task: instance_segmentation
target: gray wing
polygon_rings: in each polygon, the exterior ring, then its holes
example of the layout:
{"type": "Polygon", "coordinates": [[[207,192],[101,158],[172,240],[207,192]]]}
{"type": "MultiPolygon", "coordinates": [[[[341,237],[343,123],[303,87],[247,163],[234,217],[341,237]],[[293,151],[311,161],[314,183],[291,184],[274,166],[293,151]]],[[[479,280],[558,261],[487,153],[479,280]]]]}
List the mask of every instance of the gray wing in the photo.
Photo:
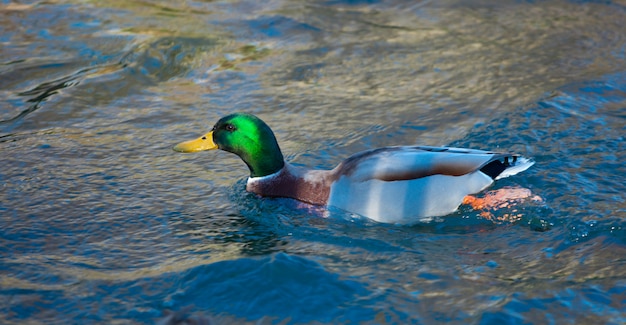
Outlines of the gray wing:
{"type": "Polygon", "coordinates": [[[480,170],[493,179],[497,178],[503,171],[512,166],[517,162],[518,155],[512,154],[469,149],[446,147],[412,146],[403,146],[401,147],[388,147],[370,150],[351,156],[338,167],[338,173],[349,177],[356,181],[365,181],[369,179],[376,179],[387,181],[410,180],[439,174],[441,175],[460,176],[480,170]]]}

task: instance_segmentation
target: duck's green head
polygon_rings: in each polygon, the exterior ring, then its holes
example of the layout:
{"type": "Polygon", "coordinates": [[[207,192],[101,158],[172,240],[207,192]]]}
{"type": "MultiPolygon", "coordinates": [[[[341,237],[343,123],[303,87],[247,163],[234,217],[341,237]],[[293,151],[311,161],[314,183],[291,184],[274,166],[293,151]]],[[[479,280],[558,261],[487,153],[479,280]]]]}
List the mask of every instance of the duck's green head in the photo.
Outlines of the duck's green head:
{"type": "Polygon", "coordinates": [[[218,121],[210,132],[197,139],[177,144],[173,149],[179,152],[194,152],[207,150],[220,149],[236,154],[246,163],[250,170],[250,177],[257,177],[269,175],[279,171],[284,165],[284,159],[272,130],[266,123],[254,115],[242,113],[236,113],[223,117],[218,121]]]}

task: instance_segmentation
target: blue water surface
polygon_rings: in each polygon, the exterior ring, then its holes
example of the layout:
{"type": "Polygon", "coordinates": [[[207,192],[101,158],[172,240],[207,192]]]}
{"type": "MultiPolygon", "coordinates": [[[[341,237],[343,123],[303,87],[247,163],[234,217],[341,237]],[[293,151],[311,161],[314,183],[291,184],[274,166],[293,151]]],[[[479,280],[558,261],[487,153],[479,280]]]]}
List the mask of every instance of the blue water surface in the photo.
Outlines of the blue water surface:
{"type": "Polygon", "coordinates": [[[624,162],[626,123],[626,7],[613,1],[295,1],[200,1],[171,2],[131,1],[0,2],[0,324],[482,324],[626,324],[626,169],[624,162]],[[262,198],[244,191],[248,168],[235,156],[221,151],[184,155],[171,151],[172,144],[204,134],[219,117],[238,111],[257,113],[273,128],[287,159],[297,166],[331,168],[353,153],[382,146],[414,144],[441,145],[516,152],[535,161],[535,165],[524,173],[498,181],[490,190],[522,186],[541,198],[492,211],[490,217],[464,206],[451,215],[408,226],[381,224],[336,209],[312,206],[288,199],[262,198]]]}

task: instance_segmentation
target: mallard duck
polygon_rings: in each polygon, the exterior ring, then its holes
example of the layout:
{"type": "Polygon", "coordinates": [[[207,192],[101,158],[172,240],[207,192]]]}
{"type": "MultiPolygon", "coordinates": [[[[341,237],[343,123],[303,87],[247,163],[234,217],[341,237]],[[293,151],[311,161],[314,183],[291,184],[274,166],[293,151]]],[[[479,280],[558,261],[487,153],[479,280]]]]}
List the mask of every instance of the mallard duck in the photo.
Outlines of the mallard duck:
{"type": "Polygon", "coordinates": [[[415,146],[398,146],[378,148],[358,153],[348,158],[332,170],[311,170],[297,167],[285,161],[274,134],[266,123],[254,115],[242,113],[236,113],[221,118],[209,132],[197,139],[180,143],[173,147],[175,151],[188,153],[206,150],[220,149],[238,155],[249,168],[250,173],[245,190],[266,197],[285,197],[316,205],[333,206],[384,223],[409,224],[452,213],[463,203],[466,196],[482,191],[496,180],[516,174],[529,168],[533,162],[516,154],[447,147],[415,146]]]}

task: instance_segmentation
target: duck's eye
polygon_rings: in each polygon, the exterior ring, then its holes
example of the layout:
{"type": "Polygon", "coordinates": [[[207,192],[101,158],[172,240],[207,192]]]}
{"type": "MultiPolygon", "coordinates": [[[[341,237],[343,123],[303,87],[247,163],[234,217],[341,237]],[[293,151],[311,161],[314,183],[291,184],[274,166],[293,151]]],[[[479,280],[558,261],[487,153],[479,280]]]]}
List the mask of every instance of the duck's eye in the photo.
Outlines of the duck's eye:
{"type": "Polygon", "coordinates": [[[227,124],[225,127],[226,130],[231,132],[234,131],[236,130],[234,129],[236,129],[234,125],[230,124],[227,124]]]}

